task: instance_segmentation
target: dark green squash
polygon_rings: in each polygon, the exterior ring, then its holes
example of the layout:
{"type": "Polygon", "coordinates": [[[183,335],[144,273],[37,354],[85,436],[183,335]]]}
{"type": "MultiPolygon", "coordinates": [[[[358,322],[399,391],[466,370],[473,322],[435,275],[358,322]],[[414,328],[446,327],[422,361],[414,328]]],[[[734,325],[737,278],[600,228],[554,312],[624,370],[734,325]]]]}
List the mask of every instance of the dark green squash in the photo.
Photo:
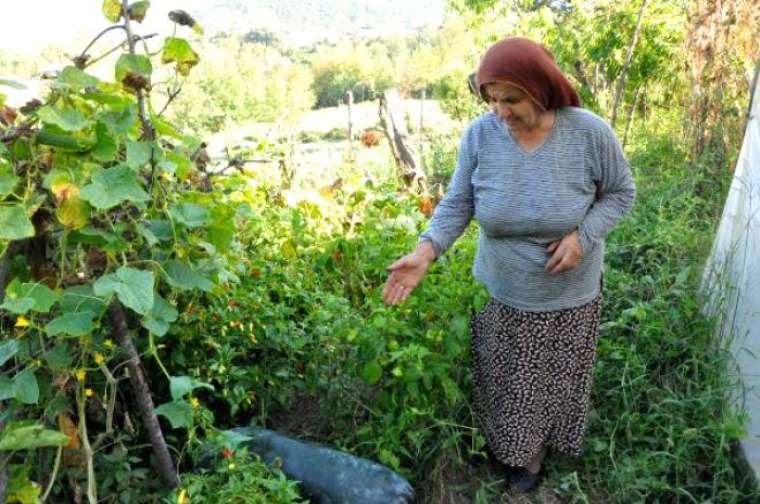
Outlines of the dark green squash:
{"type": "Polygon", "coordinates": [[[414,501],[414,491],[408,481],[390,469],[377,463],[326,447],[299,441],[266,429],[248,427],[232,429],[232,432],[248,437],[241,445],[247,447],[250,452],[258,454],[265,463],[272,464],[277,458],[282,461],[281,469],[289,478],[299,481],[304,495],[317,504],[406,504],[414,501]]]}

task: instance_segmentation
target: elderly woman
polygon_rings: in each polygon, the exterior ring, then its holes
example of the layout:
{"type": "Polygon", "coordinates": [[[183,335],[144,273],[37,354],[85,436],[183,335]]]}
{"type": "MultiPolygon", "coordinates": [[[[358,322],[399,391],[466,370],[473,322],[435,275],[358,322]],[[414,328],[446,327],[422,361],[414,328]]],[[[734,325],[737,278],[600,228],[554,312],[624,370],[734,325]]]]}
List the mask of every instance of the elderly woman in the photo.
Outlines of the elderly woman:
{"type": "Polygon", "coordinates": [[[474,216],[480,224],[479,244],[473,271],[492,296],[484,308],[473,315],[471,325],[476,409],[492,455],[509,468],[509,483],[514,490],[526,492],[536,487],[542,475],[541,466],[546,447],[576,457],[581,451],[589,400],[601,308],[601,283],[605,236],[633,205],[635,191],[630,169],[612,129],[600,117],[580,107],[578,95],[544,47],[529,40],[515,37],[500,41],[487,50],[476,73],[476,89],[493,108],[470,123],[462,136],[455,173],[415,251],[393,263],[382,295],[386,303],[395,304],[404,301],[425,275],[430,265],[454,243],[474,216]]]}

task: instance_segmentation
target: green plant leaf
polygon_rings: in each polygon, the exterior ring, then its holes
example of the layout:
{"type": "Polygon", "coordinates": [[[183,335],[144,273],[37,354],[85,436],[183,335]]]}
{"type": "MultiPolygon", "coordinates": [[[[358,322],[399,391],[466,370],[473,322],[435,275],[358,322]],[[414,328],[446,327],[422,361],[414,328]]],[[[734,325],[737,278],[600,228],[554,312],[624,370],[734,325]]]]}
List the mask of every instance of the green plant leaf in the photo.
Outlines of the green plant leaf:
{"type": "Polygon", "coordinates": [[[70,442],[69,436],[58,431],[50,429],[46,429],[43,425],[34,421],[21,421],[17,422],[10,422],[1,433],[0,440],[0,450],[13,451],[17,450],[34,449],[44,447],[51,447],[64,446],[70,442]]]}
{"type": "Polygon", "coordinates": [[[70,132],[78,131],[87,126],[90,122],[82,113],[77,110],[68,108],[64,109],[58,108],[51,105],[46,105],[37,110],[37,115],[42,122],[56,126],[62,130],[70,132]]]}
{"type": "Polygon", "coordinates": [[[222,206],[220,205],[213,208],[211,212],[211,222],[207,229],[207,240],[219,250],[226,250],[231,244],[235,235],[235,226],[233,225],[235,220],[235,211],[228,206],[222,206]]]}
{"type": "Polygon", "coordinates": [[[100,248],[104,251],[114,254],[118,254],[127,249],[129,245],[125,239],[120,235],[112,232],[94,228],[90,226],[74,231],[70,236],[70,244],[83,244],[92,245],[100,248]]]}
{"type": "Polygon", "coordinates": [[[7,286],[6,295],[6,299],[0,307],[17,314],[23,314],[30,310],[42,313],[47,313],[59,298],[59,295],[44,285],[39,283],[21,283],[15,280],[7,286]]]}
{"type": "Polygon", "coordinates": [[[171,213],[176,222],[178,222],[189,228],[194,228],[207,224],[209,219],[209,212],[205,207],[190,203],[182,203],[171,208],[171,213]]]}
{"type": "Polygon", "coordinates": [[[189,265],[176,260],[171,260],[164,263],[164,268],[166,275],[166,279],[169,285],[181,290],[185,290],[200,289],[205,291],[209,291],[213,289],[215,285],[211,281],[192,269],[189,265]]]}
{"type": "Polygon", "coordinates": [[[75,66],[67,66],[62,71],[54,83],[53,87],[59,89],[68,89],[74,92],[78,92],[88,87],[96,86],[99,81],[96,77],[90,75],[75,66]]]}
{"type": "Polygon", "coordinates": [[[130,5],[128,11],[129,19],[139,22],[143,21],[147,13],[147,11],[150,6],[150,1],[137,1],[130,5]]]}
{"type": "Polygon", "coordinates": [[[129,267],[123,266],[113,273],[99,278],[94,285],[94,293],[100,297],[105,297],[111,294],[116,294],[121,303],[125,306],[142,315],[147,315],[153,307],[154,301],[154,276],[152,272],[134,269],[129,267]]]}
{"type": "Polygon", "coordinates": [[[9,339],[11,340],[4,341],[0,343],[0,367],[3,365],[19,351],[19,344],[18,340],[14,339],[9,339]]]}
{"type": "Polygon", "coordinates": [[[26,369],[16,375],[13,379],[15,398],[20,402],[27,404],[37,404],[39,400],[39,388],[38,383],[33,371],[26,369]]]}
{"type": "Polygon", "coordinates": [[[176,63],[177,71],[182,75],[187,76],[192,68],[199,62],[199,56],[192,48],[187,40],[175,37],[166,37],[164,45],[161,60],[163,64],[176,63]]]}
{"type": "Polygon", "coordinates": [[[15,394],[14,386],[12,381],[9,376],[4,375],[0,375],[0,401],[2,401],[14,398],[15,394]]]}
{"type": "Polygon", "coordinates": [[[115,160],[118,154],[118,143],[115,137],[110,134],[108,127],[105,123],[99,121],[95,129],[96,133],[97,142],[90,152],[94,159],[101,162],[107,162],[115,160]]]}
{"type": "Polygon", "coordinates": [[[182,427],[188,428],[192,425],[193,413],[192,406],[188,403],[184,401],[174,401],[165,403],[155,408],[154,412],[167,418],[174,429],[182,427]]]}
{"type": "Polygon", "coordinates": [[[173,375],[170,379],[170,388],[172,399],[176,401],[180,400],[187,394],[198,388],[205,388],[214,392],[214,387],[208,383],[203,382],[187,376],[180,376],[174,377],[173,375]]]}
{"type": "Polygon", "coordinates": [[[122,6],[120,0],[104,0],[102,7],[102,12],[108,21],[115,23],[119,20],[122,14],[122,6]]]}
{"type": "Polygon", "coordinates": [[[20,178],[14,174],[4,173],[0,175],[0,200],[13,193],[14,189],[20,180],[20,178]]]}
{"type": "Polygon", "coordinates": [[[167,333],[171,326],[170,324],[164,321],[152,318],[149,316],[141,320],[141,325],[151,333],[158,337],[163,337],[167,333]]]}
{"type": "Polygon", "coordinates": [[[225,430],[218,433],[215,442],[225,448],[231,450],[236,450],[241,443],[252,439],[254,438],[232,430],[225,430]]]}
{"type": "Polygon", "coordinates": [[[9,206],[0,206],[0,240],[18,240],[34,236],[35,230],[31,220],[27,217],[26,210],[23,205],[13,205],[9,206]]]}
{"type": "Polygon", "coordinates": [[[99,210],[111,208],[125,201],[131,201],[135,203],[141,203],[149,200],[149,196],[143,189],[136,173],[128,167],[123,165],[99,171],[93,174],[91,183],[82,188],[79,196],[99,210]]]}
{"type": "Polygon", "coordinates": [[[62,311],[70,313],[81,312],[91,312],[99,316],[105,311],[106,306],[102,299],[96,296],[92,287],[88,285],[81,285],[68,288],[62,292],[59,301],[59,305],[62,311]]]}
{"type": "Polygon", "coordinates": [[[177,320],[178,314],[177,310],[167,301],[158,294],[154,294],[154,305],[150,312],[141,322],[144,327],[157,336],[161,337],[165,335],[169,328],[171,323],[177,320]]]}
{"type": "Polygon", "coordinates": [[[125,84],[125,80],[136,79],[140,79],[148,81],[153,70],[152,65],[149,58],[145,56],[139,55],[123,54],[118,60],[115,66],[115,75],[116,81],[125,84]]]}
{"type": "Polygon", "coordinates": [[[59,371],[65,369],[71,366],[73,360],[68,350],[67,343],[62,342],[49,349],[43,354],[43,357],[52,371],[59,371]]]}
{"type": "Polygon", "coordinates": [[[128,141],[126,150],[127,156],[126,164],[133,169],[137,169],[143,166],[150,161],[152,154],[152,145],[150,142],[128,141]]]}
{"type": "Polygon", "coordinates": [[[164,165],[166,170],[170,171],[177,176],[179,180],[185,180],[187,177],[195,168],[191,160],[187,157],[175,152],[167,152],[164,157],[165,157],[164,163],[169,163],[173,164],[173,170],[166,165],[164,165]]]}
{"type": "Polygon", "coordinates": [[[122,109],[115,111],[106,112],[98,116],[99,120],[108,127],[111,132],[118,134],[125,134],[131,129],[138,119],[137,105],[131,104],[122,109]]]}
{"type": "Polygon", "coordinates": [[[382,375],[382,368],[377,361],[370,361],[363,367],[361,375],[364,380],[369,384],[375,384],[381,379],[382,375]]]}
{"type": "Polygon", "coordinates": [[[65,313],[49,322],[45,327],[45,331],[48,336],[55,336],[62,334],[75,337],[88,335],[93,331],[94,327],[93,321],[95,314],[89,311],[80,311],[82,312],[65,313]]]}
{"type": "Polygon", "coordinates": [[[83,200],[76,196],[65,199],[56,210],[56,216],[61,224],[68,229],[80,229],[86,226],[89,222],[91,213],[89,205],[83,200]]]}
{"type": "Polygon", "coordinates": [[[174,236],[171,222],[167,220],[148,220],[145,227],[152,233],[154,237],[160,241],[172,241],[174,236]]]}

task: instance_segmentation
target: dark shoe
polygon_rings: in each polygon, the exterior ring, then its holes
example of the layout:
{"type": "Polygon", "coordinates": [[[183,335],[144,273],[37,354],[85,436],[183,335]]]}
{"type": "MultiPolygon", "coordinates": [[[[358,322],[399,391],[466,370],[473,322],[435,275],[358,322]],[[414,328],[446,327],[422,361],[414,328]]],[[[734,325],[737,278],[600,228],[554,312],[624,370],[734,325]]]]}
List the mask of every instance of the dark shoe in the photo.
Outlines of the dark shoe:
{"type": "Polygon", "coordinates": [[[543,468],[537,473],[533,473],[522,467],[514,470],[509,477],[509,485],[512,490],[521,493],[530,493],[536,489],[543,478],[543,468]]]}

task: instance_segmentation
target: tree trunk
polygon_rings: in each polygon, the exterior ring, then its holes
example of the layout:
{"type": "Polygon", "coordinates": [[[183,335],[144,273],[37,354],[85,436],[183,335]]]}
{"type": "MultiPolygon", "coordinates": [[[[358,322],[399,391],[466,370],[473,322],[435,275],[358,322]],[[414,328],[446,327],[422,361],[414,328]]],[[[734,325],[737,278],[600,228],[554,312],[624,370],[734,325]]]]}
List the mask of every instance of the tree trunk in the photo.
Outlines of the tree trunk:
{"type": "Polygon", "coordinates": [[[638,86],[635,92],[633,101],[626,123],[623,141],[622,147],[625,148],[628,138],[629,131],[632,124],[633,120],[638,104],[639,95],[640,95],[641,86],[638,86]]]}
{"type": "Polygon", "coordinates": [[[618,111],[622,97],[624,93],[628,70],[630,66],[636,44],[638,40],[641,28],[641,23],[644,11],[649,0],[642,0],[641,6],[639,10],[637,21],[635,29],[630,46],[629,46],[626,58],[619,77],[613,103],[613,107],[611,120],[611,124],[614,128],[617,119],[618,111]]]}
{"type": "Polygon", "coordinates": [[[135,346],[129,334],[124,309],[118,300],[114,300],[109,307],[109,317],[117,340],[122,348],[126,351],[128,359],[127,363],[133,392],[140,410],[144,426],[148,432],[154,453],[158,472],[170,488],[176,488],[179,484],[179,480],[159,423],[154,410],[154,406],[150,390],[144,376],[139,355],[135,346]]]}
{"type": "Polygon", "coordinates": [[[380,96],[379,111],[380,121],[389,144],[400,176],[409,188],[416,182],[423,191],[427,192],[427,182],[426,175],[418,167],[411,150],[407,144],[408,134],[398,93],[395,89],[389,89],[380,96]]]}

